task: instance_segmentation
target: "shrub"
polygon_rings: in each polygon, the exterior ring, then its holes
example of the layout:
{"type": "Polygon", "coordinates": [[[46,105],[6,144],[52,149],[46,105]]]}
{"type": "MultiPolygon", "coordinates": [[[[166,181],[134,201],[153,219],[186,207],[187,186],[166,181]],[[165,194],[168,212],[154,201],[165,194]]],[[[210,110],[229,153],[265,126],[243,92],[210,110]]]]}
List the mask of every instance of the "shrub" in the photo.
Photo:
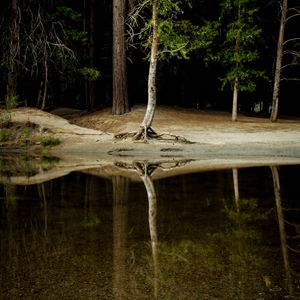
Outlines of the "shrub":
{"type": "Polygon", "coordinates": [[[10,134],[11,134],[10,129],[6,128],[4,128],[0,130],[0,144],[2,144],[9,140],[10,134]]]}
{"type": "Polygon", "coordinates": [[[60,142],[59,138],[54,137],[50,136],[45,136],[47,137],[43,137],[41,140],[41,143],[44,147],[49,146],[54,146],[60,144],[60,142]]]}

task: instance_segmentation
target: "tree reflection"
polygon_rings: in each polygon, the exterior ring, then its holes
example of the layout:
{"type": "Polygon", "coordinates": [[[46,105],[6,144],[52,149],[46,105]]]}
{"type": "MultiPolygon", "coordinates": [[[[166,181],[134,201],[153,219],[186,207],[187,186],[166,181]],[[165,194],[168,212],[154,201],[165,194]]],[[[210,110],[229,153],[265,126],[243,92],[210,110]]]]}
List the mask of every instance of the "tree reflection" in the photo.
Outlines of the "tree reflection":
{"type": "Polygon", "coordinates": [[[44,212],[44,233],[45,237],[47,235],[48,223],[48,217],[47,202],[45,190],[45,186],[44,183],[37,185],[39,197],[42,199],[42,204],[44,212]]]}
{"type": "Polygon", "coordinates": [[[240,198],[239,191],[238,172],[238,169],[237,168],[233,168],[232,170],[233,176],[233,180],[234,194],[236,206],[238,211],[239,211],[239,204],[240,206],[239,202],[240,198]]]}
{"type": "Polygon", "coordinates": [[[151,243],[152,254],[154,274],[154,294],[155,300],[158,296],[159,274],[160,267],[159,269],[158,243],[157,226],[157,199],[155,189],[151,175],[158,166],[160,164],[150,164],[146,161],[141,162],[135,162],[132,164],[121,163],[117,163],[118,166],[123,168],[130,169],[134,169],[139,175],[144,184],[147,193],[148,203],[148,218],[150,235],[151,243]]]}
{"type": "Polygon", "coordinates": [[[127,243],[127,230],[128,208],[127,206],[128,202],[128,189],[129,181],[127,178],[120,176],[115,176],[112,178],[113,192],[113,247],[114,269],[113,283],[114,291],[114,295],[115,299],[126,299],[126,288],[127,282],[126,265],[127,243]]]}
{"type": "Polygon", "coordinates": [[[292,280],[291,270],[289,262],[288,252],[287,237],[285,227],[284,213],[283,213],[281,197],[280,186],[280,182],[279,173],[277,167],[271,165],[271,169],[274,187],[274,191],[276,206],[278,222],[280,237],[281,247],[284,265],[286,276],[287,283],[287,287],[288,291],[291,296],[294,294],[294,290],[292,280]]]}
{"type": "Polygon", "coordinates": [[[135,168],[139,174],[143,182],[147,192],[148,202],[148,218],[150,234],[151,242],[152,255],[153,259],[154,275],[154,296],[156,300],[158,296],[159,274],[159,269],[160,271],[159,265],[158,246],[157,223],[157,199],[155,189],[151,175],[157,166],[153,165],[149,165],[146,161],[141,163],[135,163],[135,168]]]}
{"type": "Polygon", "coordinates": [[[153,174],[157,168],[168,169],[172,169],[183,165],[189,161],[180,161],[167,161],[161,161],[154,163],[150,163],[147,161],[136,161],[131,164],[121,162],[117,162],[116,165],[121,168],[135,170],[138,174],[143,183],[147,193],[148,203],[148,218],[149,228],[151,243],[152,259],[153,269],[153,279],[154,297],[156,300],[159,296],[159,285],[161,277],[160,265],[159,254],[159,246],[157,228],[157,198],[155,188],[152,177],[153,174]]]}

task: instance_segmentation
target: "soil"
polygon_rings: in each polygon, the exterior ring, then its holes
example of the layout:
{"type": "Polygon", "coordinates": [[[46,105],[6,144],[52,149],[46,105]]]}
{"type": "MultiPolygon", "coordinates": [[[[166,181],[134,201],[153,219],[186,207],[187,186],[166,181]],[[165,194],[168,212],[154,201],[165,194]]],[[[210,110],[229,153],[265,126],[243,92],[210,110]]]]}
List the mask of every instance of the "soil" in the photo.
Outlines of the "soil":
{"type": "MultiPolygon", "coordinates": [[[[194,163],[185,164],[195,171],[214,168],[239,166],[289,164],[300,164],[300,119],[280,119],[277,123],[272,123],[266,118],[251,117],[240,114],[238,122],[232,122],[230,113],[158,106],[156,110],[153,127],[159,134],[166,133],[164,140],[151,140],[147,143],[133,141],[132,139],[116,140],[113,135],[126,132],[133,132],[137,130],[144,116],[146,106],[134,106],[129,113],[119,116],[112,116],[110,109],[104,109],[90,113],[83,111],[64,108],[57,109],[49,113],[33,108],[19,108],[11,111],[12,122],[36,124],[37,135],[50,134],[60,139],[61,143],[57,146],[51,148],[51,155],[60,158],[60,168],[55,168],[55,173],[47,176],[59,177],[73,170],[84,170],[102,167],[102,177],[116,172],[115,164],[122,162],[130,163],[134,160],[167,163],[171,161],[193,161],[194,163]],[[183,137],[192,142],[191,144],[182,144],[173,139],[175,135],[183,137]]],[[[34,183],[40,180],[31,178],[34,183]]],[[[157,174],[158,178],[165,175],[157,174]]],[[[122,176],[124,171],[118,171],[122,176]]]]}
{"type": "MultiPolygon", "coordinates": [[[[163,107],[157,107],[155,116],[152,127],[160,133],[166,132],[184,137],[192,142],[214,144],[223,144],[235,142],[268,142],[291,141],[298,142],[300,135],[300,119],[282,119],[275,123],[271,123],[268,118],[259,118],[240,115],[238,122],[232,122],[230,114],[225,112],[206,111],[190,109],[163,107]]],[[[96,135],[103,141],[107,141],[112,140],[113,135],[124,132],[131,132],[137,130],[143,118],[145,111],[145,106],[135,106],[129,113],[119,116],[113,116],[109,109],[105,109],[91,113],[82,111],[64,108],[57,109],[49,113],[33,108],[20,108],[12,111],[12,120],[16,122],[29,122],[37,124],[42,128],[39,130],[51,130],[56,134],[61,136],[74,135],[81,135],[81,138],[87,138],[96,135]]],[[[76,142],[77,137],[73,142],[76,142]]]]}

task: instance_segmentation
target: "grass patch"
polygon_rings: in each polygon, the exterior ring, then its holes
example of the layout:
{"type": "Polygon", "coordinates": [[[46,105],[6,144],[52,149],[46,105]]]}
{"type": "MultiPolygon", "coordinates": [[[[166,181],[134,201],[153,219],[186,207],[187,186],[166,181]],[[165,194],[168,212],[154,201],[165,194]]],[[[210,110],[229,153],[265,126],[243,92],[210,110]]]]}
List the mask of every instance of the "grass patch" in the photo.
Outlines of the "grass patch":
{"type": "Polygon", "coordinates": [[[44,136],[46,137],[42,137],[41,142],[42,146],[46,147],[47,146],[55,146],[60,144],[60,142],[59,138],[50,136],[44,136]]]}
{"type": "Polygon", "coordinates": [[[10,137],[11,133],[11,130],[8,128],[4,128],[0,130],[0,145],[8,141],[10,137]]]}

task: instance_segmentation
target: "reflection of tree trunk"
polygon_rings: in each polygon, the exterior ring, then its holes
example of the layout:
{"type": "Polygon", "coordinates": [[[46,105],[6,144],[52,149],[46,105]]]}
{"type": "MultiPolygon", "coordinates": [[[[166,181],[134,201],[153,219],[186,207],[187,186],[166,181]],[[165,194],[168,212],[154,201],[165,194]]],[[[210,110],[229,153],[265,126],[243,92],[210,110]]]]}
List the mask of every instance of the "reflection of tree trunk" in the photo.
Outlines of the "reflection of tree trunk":
{"type": "Polygon", "coordinates": [[[38,191],[40,198],[42,198],[43,203],[44,215],[44,234],[46,237],[47,233],[48,219],[47,205],[47,201],[46,197],[45,188],[44,184],[39,184],[38,187],[38,191]]]}
{"type": "Polygon", "coordinates": [[[113,197],[114,201],[113,206],[113,229],[114,243],[113,247],[114,255],[114,279],[113,283],[114,287],[114,293],[115,299],[122,299],[126,298],[126,293],[127,277],[126,271],[127,235],[127,227],[128,209],[127,205],[128,201],[128,188],[129,182],[127,178],[120,176],[115,176],[112,178],[113,190],[113,197]]]}
{"type": "Polygon", "coordinates": [[[159,167],[165,170],[169,169],[173,169],[191,161],[189,160],[182,160],[177,161],[171,160],[173,161],[163,161],[152,163],[151,164],[146,161],[137,162],[137,161],[132,164],[129,164],[121,162],[116,162],[116,165],[121,168],[130,169],[136,170],[140,176],[143,182],[147,192],[148,201],[149,205],[149,224],[151,243],[153,261],[154,273],[154,292],[155,298],[158,298],[158,290],[160,270],[159,266],[158,245],[157,225],[156,221],[157,215],[157,199],[154,186],[151,175],[159,167]]]}
{"type": "Polygon", "coordinates": [[[232,170],[233,174],[233,180],[234,192],[236,207],[239,212],[240,207],[239,206],[239,202],[240,198],[239,193],[239,189],[238,174],[238,170],[237,168],[233,168],[232,170]]]}
{"type": "Polygon", "coordinates": [[[286,273],[287,284],[288,290],[291,296],[293,293],[293,287],[291,274],[291,270],[289,264],[288,252],[287,245],[286,235],[284,223],[284,218],[281,201],[280,188],[280,184],[279,175],[277,167],[271,167],[272,174],[274,187],[274,190],[276,205],[278,222],[279,226],[280,239],[283,258],[285,271],[286,273]]]}
{"type": "Polygon", "coordinates": [[[147,170],[146,170],[143,176],[141,176],[147,192],[149,207],[149,225],[151,241],[153,261],[154,271],[154,290],[155,300],[158,296],[158,283],[159,269],[158,246],[157,225],[156,221],[157,213],[157,200],[154,185],[151,176],[147,174],[147,170]]]}
{"type": "Polygon", "coordinates": [[[16,199],[16,186],[8,184],[4,186],[4,196],[6,212],[5,211],[6,220],[7,228],[8,226],[7,233],[8,237],[7,238],[7,243],[1,244],[2,249],[1,250],[1,256],[3,253],[6,257],[5,258],[10,269],[11,280],[14,278],[15,281],[17,278],[17,274],[19,258],[16,254],[18,251],[18,244],[16,240],[16,237],[14,233],[17,227],[18,221],[18,213],[17,204],[15,203],[16,199]]]}

